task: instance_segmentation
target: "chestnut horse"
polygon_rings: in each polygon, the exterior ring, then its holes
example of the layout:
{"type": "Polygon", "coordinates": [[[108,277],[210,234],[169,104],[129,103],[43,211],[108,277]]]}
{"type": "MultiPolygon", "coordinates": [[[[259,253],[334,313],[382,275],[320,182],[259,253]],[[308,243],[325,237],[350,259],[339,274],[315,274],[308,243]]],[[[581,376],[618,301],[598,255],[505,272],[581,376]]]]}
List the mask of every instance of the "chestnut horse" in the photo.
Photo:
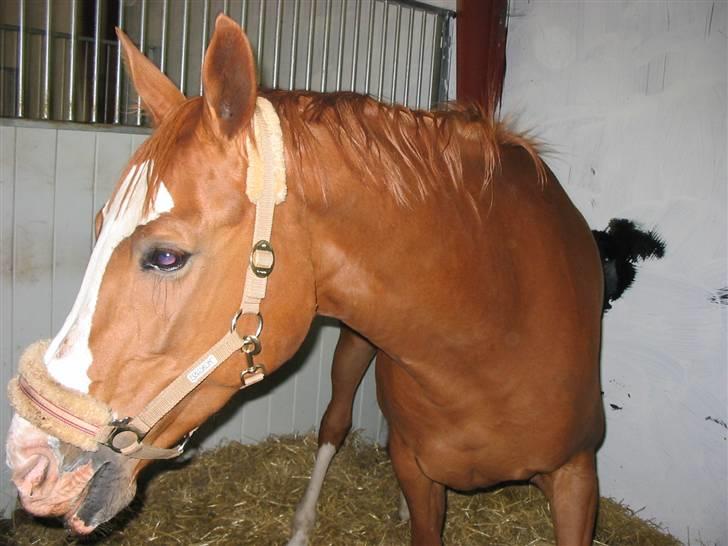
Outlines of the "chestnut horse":
{"type": "Polygon", "coordinates": [[[220,15],[203,65],[204,96],[188,99],[120,33],[131,77],[157,129],[134,155],[117,188],[97,219],[98,239],[75,305],[54,341],[28,355],[11,394],[16,410],[8,440],[8,460],[25,509],[37,514],[63,516],[72,531],[86,534],[120,510],[133,497],[137,474],[151,459],[175,456],[182,448],[170,447],[214,413],[242,386],[276,371],[300,346],[316,313],[338,318],[379,348],[376,370],[378,402],[390,426],[389,452],[411,516],[412,544],[441,544],[446,487],[468,490],[511,480],[532,480],[550,500],[557,540],[561,546],[590,544],[598,496],[594,454],[605,430],[598,369],[603,285],[598,252],[587,224],[527,141],[478,110],[462,108],[440,113],[415,112],[351,94],[257,93],[253,56],[246,36],[232,20],[220,15]],[[271,190],[276,175],[265,169],[262,198],[252,191],[256,148],[266,163],[279,152],[285,163],[285,187],[271,190]],[[275,126],[263,116],[268,105],[280,120],[281,148],[276,152],[275,126]],[[248,290],[263,278],[266,283],[255,297],[248,290]]]}

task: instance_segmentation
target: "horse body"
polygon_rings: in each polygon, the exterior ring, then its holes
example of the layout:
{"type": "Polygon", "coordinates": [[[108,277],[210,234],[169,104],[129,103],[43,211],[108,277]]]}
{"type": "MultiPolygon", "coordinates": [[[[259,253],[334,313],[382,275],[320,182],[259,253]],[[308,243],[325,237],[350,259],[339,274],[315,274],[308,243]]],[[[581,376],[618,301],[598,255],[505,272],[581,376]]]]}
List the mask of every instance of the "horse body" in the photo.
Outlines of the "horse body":
{"type": "MultiPolygon", "coordinates": [[[[277,209],[272,235],[277,260],[260,313],[266,314],[260,357],[272,374],[301,344],[315,312],[339,318],[380,349],[376,372],[379,403],[389,423],[391,458],[411,513],[414,544],[439,544],[444,512],[444,486],[468,489],[513,479],[532,479],[551,499],[559,544],[586,544],[591,538],[597,494],[594,453],[604,431],[598,372],[602,278],[597,250],[587,225],[527,142],[476,112],[420,113],[383,106],[363,96],[270,93],[282,123],[289,187],[286,202],[277,209]]],[[[220,17],[203,66],[204,97],[188,100],[122,36],[135,86],[160,128],[131,162],[154,167],[147,200],[153,200],[163,182],[171,200],[164,215],[139,226],[115,247],[100,281],[83,354],[91,354],[88,394],[111,408],[116,416],[135,415],[227,329],[242,291],[241,263],[246,263],[255,208],[244,196],[247,161],[244,150],[256,100],[254,58],[243,32],[230,19],[220,17]]],[[[238,350],[154,426],[144,440],[166,448],[221,407],[237,390],[247,359],[238,350]]],[[[129,483],[146,463],[99,451],[78,481],[88,480],[93,496],[75,489],[51,514],[64,515],[74,530],[85,534],[120,508],[92,484],[102,476],[105,483],[129,483]],[[102,468],[119,468],[112,476],[100,474],[102,468]]],[[[36,444],[58,445],[58,440],[36,430],[32,446],[18,433],[9,436],[10,462],[25,505],[31,508],[33,491],[54,489],[46,468],[75,467],[56,450],[39,457],[36,444]]],[[[358,366],[339,383],[350,393],[365,369],[358,366]]],[[[46,360],[54,361],[72,340],[59,338],[46,360]]],[[[238,326],[245,334],[252,325],[245,316],[238,326]]],[[[326,414],[335,422],[342,415],[336,410],[326,414]]]]}
{"type": "Polygon", "coordinates": [[[604,431],[598,369],[602,283],[600,258],[590,230],[550,172],[544,184],[539,184],[538,166],[524,148],[504,144],[500,151],[500,167],[484,187],[485,169],[479,154],[463,158],[463,191],[458,192],[444,184],[432,184],[433,193],[402,208],[389,192],[365,187],[337,153],[336,145],[317,133],[318,146],[327,151],[328,176],[335,176],[341,184],[318,201],[307,194],[307,221],[310,226],[319,313],[337,317],[380,349],[376,373],[379,404],[389,423],[392,449],[414,460],[424,479],[460,489],[488,486],[501,481],[529,479],[554,472],[580,453],[593,453],[604,431]]]}
{"type": "MultiPolygon", "coordinates": [[[[377,362],[378,400],[392,430],[411,451],[424,475],[437,482],[462,489],[486,486],[502,480],[523,479],[561,467],[577,451],[596,447],[603,431],[598,372],[601,271],[595,246],[587,226],[552,177],[541,188],[532,161],[523,151],[504,149],[502,168],[483,193],[481,215],[469,214],[468,206],[449,201],[463,198],[457,194],[438,195],[413,211],[381,212],[383,196],[358,193],[359,216],[344,213],[348,229],[331,229],[328,217],[312,238],[329,244],[361,268],[322,275],[333,281],[318,288],[320,312],[340,318],[382,350],[377,362]],[[393,226],[378,222],[382,218],[399,218],[393,226]],[[331,300],[330,309],[321,302],[331,300]]],[[[478,192],[483,173],[474,173],[470,182],[478,192]]],[[[335,216],[340,207],[332,202],[328,211],[335,216]]]]}
{"type": "Polygon", "coordinates": [[[483,190],[483,172],[474,172],[464,181],[481,209],[475,213],[463,195],[445,189],[409,209],[396,206],[388,195],[369,191],[352,178],[342,199],[355,205],[341,205],[338,194],[330,197],[321,214],[310,214],[317,277],[318,312],[340,318],[381,350],[377,363],[378,400],[390,426],[416,454],[424,471],[435,480],[466,490],[509,479],[524,479],[559,466],[577,450],[595,446],[601,436],[602,413],[599,392],[598,361],[601,300],[601,265],[589,228],[551,175],[543,186],[537,181],[537,170],[528,154],[517,148],[504,147],[501,168],[483,190]]]}

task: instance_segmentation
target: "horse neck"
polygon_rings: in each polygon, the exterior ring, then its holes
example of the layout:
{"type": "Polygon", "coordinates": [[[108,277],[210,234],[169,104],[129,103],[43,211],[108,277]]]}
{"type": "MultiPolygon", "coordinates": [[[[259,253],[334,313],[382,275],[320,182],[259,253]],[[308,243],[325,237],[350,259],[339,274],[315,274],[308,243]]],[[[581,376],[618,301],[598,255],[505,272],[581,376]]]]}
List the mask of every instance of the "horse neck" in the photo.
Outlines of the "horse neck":
{"type": "Polygon", "coordinates": [[[332,144],[331,154],[317,160],[325,191],[313,176],[304,183],[302,202],[306,208],[304,215],[310,236],[318,312],[323,315],[338,318],[391,354],[399,354],[397,347],[405,318],[417,338],[430,328],[420,321],[438,315],[437,308],[447,300],[448,283],[441,275],[447,267],[446,260],[450,252],[461,254],[472,252],[472,241],[454,241],[452,233],[474,233],[478,220],[466,198],[433,196],[402,205],[391,191],[367,185],[357,173],[350,171],[332,144]]]}

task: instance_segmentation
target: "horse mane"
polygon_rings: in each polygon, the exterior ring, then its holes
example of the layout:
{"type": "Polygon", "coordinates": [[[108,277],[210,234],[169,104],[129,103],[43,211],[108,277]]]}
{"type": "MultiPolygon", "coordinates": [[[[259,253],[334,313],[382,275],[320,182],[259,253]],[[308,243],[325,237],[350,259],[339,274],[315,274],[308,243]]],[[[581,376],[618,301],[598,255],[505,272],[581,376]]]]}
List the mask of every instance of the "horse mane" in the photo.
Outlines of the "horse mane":
{"type": "Polygon", "coordinates": [[[340,158],[366,183],[389,192],[400,206],[409,207],[415,202],[443,191],[462,191],[464,179],[462,169],[465,147],[469,144],[480,152],[483,169],[482,189],[486,187],[500,167],[501,146],[518,146],[524,148],[533,159],[539,181],[545,182],[546,169],[538,153],[538,145],[529,137],[510,130],[506,123],[497,119],[492,108],[485,109],[473,103],[450,103],[436,111],[413,110],[397,105],[387,105],[364,95],[349,92],[329,93],[273,91],[264,94],[275,105],[280,118],[287,150],[295,159],[290,166],[300,180],[315,179],[326,197],[326,181],[322,176],[322,161],[331,151],[324,150],[313,132],[314,127],[323,129],[338,146],[340,158]],[[303,173],[304,156],[314,168],[303,173]]]}
{"type": "MultiPolygon", "coordinates": [[[[272,102],[280,117],[286,150],[291,160],[288,166],[300,180],[315,183],[325,198],[328,189],[322,164],[332,150],[323,150],[321,141],[314,134],[314,129],[323,129],[336,144],[341,160],[368,185],[389,192],[400,206],[408,207],[442,191],[462,191],[464,186],[462,168],[466,146],[479,150],[483,170],[482,189],[490,183],[500,166],[500,154],[502,146],[518,146],[526,150],[532,158],[540,183],[546,181],[546,168],[539,156],[537,144],[528,136],[511,131],[505,122],[497,119],[492,108],[486,109],[474,104],[452,103],[437,111],[411,110],[401,106],[381,103],[367,96],[349,92],[323,93],[296,91],[270,91],[262,94],[272,102]]],[[[151,159],[145,208],[149,207],[174,156],[174,151],[179,142],[193,133],[202,115],[202,97],[194,97],[183,102],[170,112],[134,155],[135,164],[151,159]]]]}

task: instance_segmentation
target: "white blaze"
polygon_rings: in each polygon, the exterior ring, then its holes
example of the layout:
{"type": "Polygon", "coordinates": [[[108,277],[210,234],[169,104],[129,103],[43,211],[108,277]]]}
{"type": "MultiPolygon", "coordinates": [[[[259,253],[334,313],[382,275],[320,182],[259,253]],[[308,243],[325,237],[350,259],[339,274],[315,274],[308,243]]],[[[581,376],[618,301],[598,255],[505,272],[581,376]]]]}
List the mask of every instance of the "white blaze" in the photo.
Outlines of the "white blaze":
{"type": "Polygon", "coordinates": [[[115,249],[122,241],[131,235],[138,226],[146,224],[173,208],[174,202],[164,183],[160,183],[158,192],[147,214],[142,213],[147,189],[147,173],[151,166],[148,161],[139,166],[133,165],[113,199],[104,206],[104,222],[87,267],[82,284],[74,304],[61,329],[49,346],[44,359],[50,375],[63,385],[84,393],[88,392],[90,381],[87,373],[92,361],[89,340],[94,312],[101,284],[106,268],[115,249]]]}

